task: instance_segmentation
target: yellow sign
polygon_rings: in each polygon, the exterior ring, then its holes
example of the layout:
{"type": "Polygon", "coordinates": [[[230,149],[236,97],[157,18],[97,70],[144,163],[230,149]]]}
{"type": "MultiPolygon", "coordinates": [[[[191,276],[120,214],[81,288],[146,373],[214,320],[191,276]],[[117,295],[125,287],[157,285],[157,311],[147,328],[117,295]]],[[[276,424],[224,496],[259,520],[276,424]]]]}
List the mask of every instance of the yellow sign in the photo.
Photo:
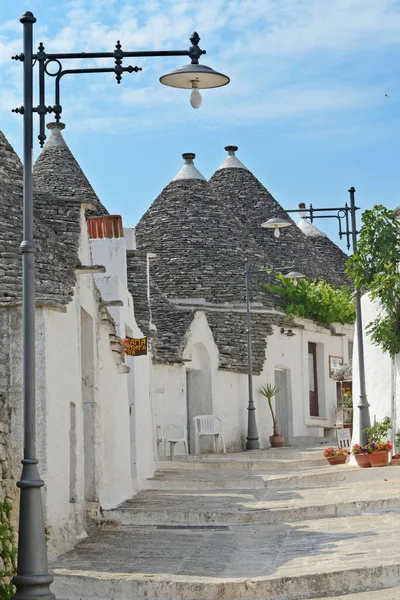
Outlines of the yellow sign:
{"type": "Polygon", "coordinates": [[[147,355],[147,337],[141,338],[135,338],[127,337],[123,339],[123,344],[126,354],[129,356],[134,356],[147,355]]]}

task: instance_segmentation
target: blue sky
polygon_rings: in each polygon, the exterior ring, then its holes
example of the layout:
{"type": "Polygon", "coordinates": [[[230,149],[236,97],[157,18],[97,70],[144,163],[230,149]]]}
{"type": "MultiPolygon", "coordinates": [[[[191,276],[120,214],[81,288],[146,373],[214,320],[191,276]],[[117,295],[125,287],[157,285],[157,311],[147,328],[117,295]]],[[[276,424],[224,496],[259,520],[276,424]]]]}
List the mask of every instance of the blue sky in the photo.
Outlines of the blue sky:
{"type": "MultiPolygon", "coordinates": [[[[123,215],[124,225],[132,227],[182,165],[182,152],[196,152],[196,167],[209,179],[225,157],[224,145],[239,145],[238,158],[254,173],[285,208],[297,208],[298,202],[312,203],[317,207],[341,206],[348,198],[347,189],[353,185],[357,190],[357,203],[363,210],[379,203],[393,208],[400,204],[399,184],[400,4],[398,0],[202,0],[195,3],[178,0],[56,0],[1,1],[0,8],[0,128],[21,155],[22,118],[9,110],[21,104],[22,64],[10,60],[11,55],[22,51],[22,27],[18,20],[25,10],[31,10],[38,19],[34,29],[36,46],[42,40],[48,52],[111,51],[119,38],[125,50],[187,49],[191,32],[197,29],[201,38],[200,46],[208,51],[202,62],[232,77],[230,86],[202,92],[203,104],[197,111],[189,105],[189,92],[159,85],[159,76],[185,62],[185,58],[155,58],[129,61],[144,68],[140,73],[125,76],[118,87],[112,74],[78,75],[62,79],[63,120],[66,124],[65,139],[109,212],[123,215]]],[[[338,242],[336,229],[331,220],[314,223],[338,242]]],[[[53,104],[51,83],[48,79],[48,103],[53,104]]]]}

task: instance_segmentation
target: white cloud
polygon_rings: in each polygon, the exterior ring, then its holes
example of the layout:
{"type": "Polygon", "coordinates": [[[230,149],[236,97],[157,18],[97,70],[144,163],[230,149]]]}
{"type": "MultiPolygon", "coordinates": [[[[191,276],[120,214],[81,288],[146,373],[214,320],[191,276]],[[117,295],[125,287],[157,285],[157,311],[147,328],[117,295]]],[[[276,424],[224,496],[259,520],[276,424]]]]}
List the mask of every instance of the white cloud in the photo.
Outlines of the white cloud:
{"type": "MultiPolygon", "coordinates": [[[[379,103],[385,85],[397,86],[397,79],[386,65],[380,65],[378,59],[364,67],[364,60],[391,48],[400,46],[400,6],[396,0],[201,0],[194,5],[180,0],[148,0],[141,2],[117,2],[113,0],[72,0],[59,5],[58,30],[39,20],[34,29],[41,34],[48,52],[111,51],[119,38],[124,50],[184,49],[188,47],[190,33],[196,29],[202,38],[200,44],[208,50],[203,62],[231,76],[229,89],[206,92],[199,119],[204,122],[218,119],[226,123],[265,121],[275,118],[354,109],[361,110],[379,103]]],[[[133,107],[144,115],[140,120],[140,126],[157,121],[158,115],[149,120],[146,115],[156,107],[162,107],[162,123],[174,123],[181,102],[186,102],[182,92],[158,86],[158,75],[184,62],[185,58],[176,57],[172,59],[126,59],[123,64],[138,64],[144,68],[141,73],[124,76],[123,85],[110,90],[112,75],[68,77],[62,84],[63,103],[74,101],[74,107],[80,106],[85,113],[88,106],[93,120],[101,119],[101,113],[109,104],[118,102],[123,109],[133,107]]],[[[19,22],[5,21],[0,27],[0,61],[3,65],[0,83],[7,86],[1,102],[2,108],[19,95],[21,74],[17,64],[10,64],[10,55],[21,51],[21,39],[15,40],[15,32],[21,28],[19,22]]],[[[75,61],[68,63],[69,68],[92,65],[113,66],[113,60],[100,59],[85,64],[75,61]]],[[[52,81],[48,81],[49,101],[53,102],[52,81]]]]}

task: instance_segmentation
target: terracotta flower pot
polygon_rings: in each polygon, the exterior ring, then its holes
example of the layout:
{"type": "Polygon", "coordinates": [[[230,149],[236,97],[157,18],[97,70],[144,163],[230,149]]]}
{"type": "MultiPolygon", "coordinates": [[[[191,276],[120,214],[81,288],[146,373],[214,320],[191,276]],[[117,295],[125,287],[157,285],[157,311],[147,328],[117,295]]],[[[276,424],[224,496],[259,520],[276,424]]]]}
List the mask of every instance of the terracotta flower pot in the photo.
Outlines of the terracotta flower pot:
{"type": "Polygon", "coordinates": [[[373,452],[368,456],[370,456],[371,466],[374,467],[378,467],[387,466],[389,461],[389,451],[385,450],[379,450],[374,452],[373,452]]]}
{"type": "Polygon", "coordinates": [[[400,466],[400,458],[392,458],[391,464],[394,466],[400,466]]]}
{"type": "Polygon", "coordinates": [[[270,440],[271,447],[282,447],[284,442],[284,436],[278,435],[273,435],[269,437],[269,442],[270,440]]]}
{"type": "Polygon", "coordinates": [[[326,457],[330,465],[334,465],[343,464],[345,463],[347,459],[347,455],[337,455],[339,456],[327,457],[326,457]]]}
{"type": "Polygon", "coordinates": [[[355,454],[354,456],[359,467],[364,468],[366,468],[371,467],[370,454],[355,454]]]}

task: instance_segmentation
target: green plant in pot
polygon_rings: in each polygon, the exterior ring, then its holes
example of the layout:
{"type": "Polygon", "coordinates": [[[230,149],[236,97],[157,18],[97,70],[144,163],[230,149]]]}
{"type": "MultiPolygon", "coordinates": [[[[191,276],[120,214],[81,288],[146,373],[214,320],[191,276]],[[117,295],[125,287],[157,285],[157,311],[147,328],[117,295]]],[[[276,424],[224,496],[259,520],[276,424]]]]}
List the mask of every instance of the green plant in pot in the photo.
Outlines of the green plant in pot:
{"type": "MultiPolygon", "coordinates": [[[[400,453],[397,453],[393,455],[392,456],[391,464],[394,466],[400,466],[400,453]]],[[[396,448],[399,448],[400,446],[400,433],[396,433],[396,435],[394,437],[394,444],[396,448]]]]}
{"type": "Polygon", "coordinates": [[[278,433],[276,416],[275,415],[272,404],[272,398],[279,393],[280,389],[275,385],[268,383],[258,388],[258,393],[267,399],[268,403],[271,413],[273,424],[273,435],[268,438],[272,447],[281,447],[284,442],[284,437],[278,433]]]}
{"type": "Polygon", "coordinates": [[[389,440],[385,441],[388,435],[389,430],[392,428],[392,423],[391,418],[387,416],[381,422],[376,422],[370,427],[364,429],[368,442],[367,444],[370,455],[371,466],[373,467],[386,466],[389,461],[389,453],[392,449],[392,445],[389,440]]]}

